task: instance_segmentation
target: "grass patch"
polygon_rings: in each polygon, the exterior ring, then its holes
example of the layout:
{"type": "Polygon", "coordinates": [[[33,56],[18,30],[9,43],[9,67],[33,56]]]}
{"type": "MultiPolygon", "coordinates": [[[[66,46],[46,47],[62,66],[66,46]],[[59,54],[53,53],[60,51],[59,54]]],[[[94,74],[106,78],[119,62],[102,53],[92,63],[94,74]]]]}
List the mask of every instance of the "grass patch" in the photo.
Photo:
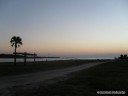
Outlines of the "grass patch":
{"type": "MultiPolygon", "coordinates": [[[[118,61],[110,62],[96,66],[86,70],[83,70],[79,72],[70,74],[69,77],[71,77],[71,78],[65,81],[62,81],[51,85],[45,86],[40,87],[38,90],[35,90],[30,92],[29,95],[34,96],[97,96],[97,91],[127,91],[128,89],[128,61],[122,60],[124,61],[118,61]]],[[[27,96],[28,94],[26,95],[21,95],[17,93],[15,93],[19,96],[27,96]]],[[[118,96],[120,96],[119,94],[118,96]]],[[[127,95],[127,92],[126,93],[127,95]]]]}
{"type": "Polygon", "coordinates": [[[17,63],[17,66],[14,66],[13,63],[0,63],[0,78],[1,76],[14,75],[28,73],[43,71],[48,70],[63,68],[74,66],[79,66],[77,65],[93,62],[99,62],[103,60],[62,60],[58,61],[48,61],[36,62],[36,65],[33,65],[33,62],[27,62],[27,64],[25,67],[23,63],[17,63]]]}

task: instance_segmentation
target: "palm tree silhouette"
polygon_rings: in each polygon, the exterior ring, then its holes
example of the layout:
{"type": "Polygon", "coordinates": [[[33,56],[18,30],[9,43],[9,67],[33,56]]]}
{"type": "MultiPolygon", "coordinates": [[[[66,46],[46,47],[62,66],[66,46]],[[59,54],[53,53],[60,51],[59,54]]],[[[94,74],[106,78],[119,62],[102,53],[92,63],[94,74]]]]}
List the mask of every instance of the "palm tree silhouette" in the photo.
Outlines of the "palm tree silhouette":
{"type": "Polygon", "coordinates": [[[15,53],[14,58],[14,65],[16,65],[16,49],[21,46],[19,45],[22,45],[22,39],[18,36],[13,36],[10,41],[10,42],[12,45],[10,46],[14,47],[12,46],[16,47],[14,49],[14,55],[15,53]]]}

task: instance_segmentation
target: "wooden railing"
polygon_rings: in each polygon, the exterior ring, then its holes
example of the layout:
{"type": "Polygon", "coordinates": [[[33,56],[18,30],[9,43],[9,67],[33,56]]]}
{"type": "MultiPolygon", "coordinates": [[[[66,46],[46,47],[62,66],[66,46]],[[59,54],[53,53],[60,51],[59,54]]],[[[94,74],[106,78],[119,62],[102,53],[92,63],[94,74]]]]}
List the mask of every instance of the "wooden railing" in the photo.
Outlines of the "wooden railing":
{"type": "MultiPolygon", "coordinates": [[[[26,65],[27,60],[27,56],[33,56],[34,60],[34,65],[35,63],[35,61],[37,54],[33,53],[35,54],[28,53],[26,52],[20,53],[22,52],[16,52],[16,54],[20,54],[24,56],[24,65],[26,65]]],[[[15,54],[14,52],[13,54],[15,54]]]]}

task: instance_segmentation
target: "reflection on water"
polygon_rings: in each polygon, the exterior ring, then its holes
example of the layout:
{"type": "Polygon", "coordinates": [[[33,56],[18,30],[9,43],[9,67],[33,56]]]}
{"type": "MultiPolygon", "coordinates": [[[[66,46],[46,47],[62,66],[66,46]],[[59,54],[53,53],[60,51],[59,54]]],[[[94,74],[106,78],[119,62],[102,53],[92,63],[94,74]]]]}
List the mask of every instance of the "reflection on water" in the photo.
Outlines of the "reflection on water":
{"type": "MultiPolygon", "coordinates": [[[[75,59],[73,58],[36,58],[36,61],[49,61],[62,60],[66,60],[75,59]]],[[[12,58],[0,58],[0,62],[14,62],[14,59],[12,58]]],[[[17,58],[17,62],[24,62],[24,59],[22,58],[17,58]]],[[[35,60],[31,58],[28,58],[27,61],[30,61],[28,62],[33,61],[35,60]]]]}
{"type": "MultiPolygon", "coordinates": [[[[36,58],[36,61],[55,61],[55,60],[71,60],[71,59],[84,59],[84,60],[86,59],[86,60],[95,60],[95,59],[113,59],[109,57],[109,58],[107,57],[105,58],[105,57],[94,57],[94,58],[91,57],[90,58],[87,58],[87,57],[36,58]]],[[[14,62],[14,59],[13,58],[0,58],[0,62],[14,62]]],[[[17,58],[17,62],[24,62],[24,58],[17,58]]],[[[27,58],[27,61],[31,62],[32,61],[33,63],[34,59],[33,58],[27,58]]],[[[89,57],[89,56],[88,56],[89,57]]]]}

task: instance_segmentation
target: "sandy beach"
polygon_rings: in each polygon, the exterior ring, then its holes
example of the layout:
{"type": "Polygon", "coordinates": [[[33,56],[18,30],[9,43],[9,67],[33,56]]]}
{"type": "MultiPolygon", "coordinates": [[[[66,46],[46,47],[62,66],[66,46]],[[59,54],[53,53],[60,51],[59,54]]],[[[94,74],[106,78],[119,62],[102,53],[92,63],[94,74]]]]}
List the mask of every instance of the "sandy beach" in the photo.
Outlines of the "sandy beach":
{"type": "MultiPolygon", "coordinates": [[[[79,71],[85,69],[87,69],[94,66],[105,63],[103,62],[98,62],[96,63],[92,63],[84,64],[79,66],[64,68],[62,69],[50,70],[43,72],[32,73],[20,75],[10,76],[8,76],[0,78],[0,92],[1,96],[5,96],[5,94],[9,93],[8,94],[7,96],[11,96],[9,92],[11,92],[7,89],[10,89],[18,86],[18,87],[22,86],[26,86],[26,87],[28,86],[35,87],[35,84],[37,88],[40,84],[40,82],[43,83],[41,82],[46,82],[46,81],[58,78],[62,77],[61,78],[67,77],[65,76],[69,74],[70,74],[70,73],[79,71]]],[[[57,79],[60,80],[62,79],[57,79]]],[[[53,81],[52,83],[54,83],[53,81]]]]}

